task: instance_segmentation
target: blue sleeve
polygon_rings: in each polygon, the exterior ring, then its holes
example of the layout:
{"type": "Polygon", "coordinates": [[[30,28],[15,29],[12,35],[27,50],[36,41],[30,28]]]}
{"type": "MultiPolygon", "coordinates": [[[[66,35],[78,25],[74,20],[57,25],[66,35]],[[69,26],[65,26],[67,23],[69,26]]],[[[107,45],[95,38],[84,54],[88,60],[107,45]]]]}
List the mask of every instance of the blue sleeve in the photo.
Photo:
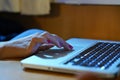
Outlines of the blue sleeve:
{"type": "Polygon", "coordinates": [[[45,31],[44,30],[38,29],[29,29],[23,32],[11,39],[11,40],[15,40],[29,35],[33,34],[37,32],[41,33],[45,31]]]}

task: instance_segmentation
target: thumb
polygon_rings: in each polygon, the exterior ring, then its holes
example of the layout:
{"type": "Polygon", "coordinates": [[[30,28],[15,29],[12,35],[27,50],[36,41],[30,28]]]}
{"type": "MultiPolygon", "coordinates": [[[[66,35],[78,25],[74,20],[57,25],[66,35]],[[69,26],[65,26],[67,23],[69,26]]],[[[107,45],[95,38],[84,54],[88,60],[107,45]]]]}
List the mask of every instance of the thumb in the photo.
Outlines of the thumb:
{"type": "Polygon", "coordinates": [[[45,43],[40,46],[39,45],[39,49],[36,51],[41,50],[47,50],[56,45],[49,43],[47,44],[45,43]]]}
{"type": "Polygon", "coordinates": [[[43,38],[33,38],[28,46],[27,51],[27,52],[32,54],[33,53],[37,51],[41,45],[45,43],[46,40],[43,38]]]}

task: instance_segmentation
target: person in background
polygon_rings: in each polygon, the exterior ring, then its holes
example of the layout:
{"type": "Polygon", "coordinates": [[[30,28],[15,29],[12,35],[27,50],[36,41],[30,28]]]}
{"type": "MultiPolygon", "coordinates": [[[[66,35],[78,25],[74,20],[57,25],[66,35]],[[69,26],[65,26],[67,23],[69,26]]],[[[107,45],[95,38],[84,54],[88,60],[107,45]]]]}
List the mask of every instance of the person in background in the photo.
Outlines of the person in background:
{"type": "Polygon", "coordinates": [[[25,31],[17,36],[8,41],[0,42],[0,59],[18,58],[24,58],[29,56],[40,50],[46,50],[54,46],[57,46],[58,48],[62,48],[62,47],[67,50],[72,50],[72,46],[66,42],[60,37],[54,34],[52,34],[46,31],[38,29],[30,29],[26,31],[25,31]]]}

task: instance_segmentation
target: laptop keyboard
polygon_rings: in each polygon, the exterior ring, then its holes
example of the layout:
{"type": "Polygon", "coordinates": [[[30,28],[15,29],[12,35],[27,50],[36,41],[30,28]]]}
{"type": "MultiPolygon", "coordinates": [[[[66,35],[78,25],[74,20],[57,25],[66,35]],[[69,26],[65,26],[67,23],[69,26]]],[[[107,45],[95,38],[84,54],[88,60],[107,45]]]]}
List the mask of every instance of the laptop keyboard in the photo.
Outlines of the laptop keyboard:
{"type": "Polygon", "coordinates": [[[80,66],[78,65],[82,66],[93,67],[97,67],[102,69],[106,69],[110,67],[119,57],[120,59],[120,44],[116,43],[101,42],[98,42],[98,43],[84,51],[78,55],[66,62],[64,63],[67,64],[75,65],[80,66]]]}

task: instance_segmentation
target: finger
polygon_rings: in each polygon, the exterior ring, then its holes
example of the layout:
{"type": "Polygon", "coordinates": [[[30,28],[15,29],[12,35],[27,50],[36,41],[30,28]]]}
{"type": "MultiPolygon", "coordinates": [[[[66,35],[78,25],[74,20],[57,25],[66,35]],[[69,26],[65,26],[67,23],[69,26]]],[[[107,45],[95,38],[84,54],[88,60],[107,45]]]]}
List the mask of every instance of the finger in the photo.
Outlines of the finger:
{"type": "Polygon", "coordinates": [[[63,48],[64,46],[64,49],[68,50],[72,50],[74,48],[72,46],[65,41],[60,37],[56,35],[55,37],[56,37],[59,42],[59,43],[63,48]]]}
{"type": "Polygon", "coordinates": [[[45,40],[47,40],[51,43],[55,44],[57,47],[61,48],[61,46],[58,40],[55,36],[50,34],[51,33],[45,32],[45,33],[41,35],[45,38],[47,39],[45,40]]]}
{"type": "Polygon", "coordinates": [[[60,37],[54,34],[51,34],[56,40],[58,43],[61,49],[62,46],[65,50],[72,50],[74,48],[72,46],[65,41],[60,37]]]}
{"type": "Polygon", "coordinates": [[[39,47],[44,43],[46,43],[46,40],[45,39],[41,37],[42,38],[33,38],[30,43],[27,49],[28,53],[32,53],[36,52],[39,47]]]}
{"type": "Polygon", "coordinates": [[[46,32],[43,34],[41,35],[47,38],[46,39],[48,40],[48,43],[52,43],[56,45],[56,46],[60,48],[63,47],[64,47],[64,49],[68,50],[72,50],[73,47],[62,39],[62,38],[54,34],[51,34],[47,32],[46,32]]]}
{"type": "Polygon", "coordinates": [[[60,42],[60,38],[56,37],[58,36],[54,34],[51,34],[49,38],[49,39],[52,43],[56,44],[56,46],[60,48],[63,47],[60,42]]]}
{"type": "Polygon", "coordinates": [[[54,46],[54,44],[42,44],[37,51],[42,51],[47,50],[54,46]]]}

